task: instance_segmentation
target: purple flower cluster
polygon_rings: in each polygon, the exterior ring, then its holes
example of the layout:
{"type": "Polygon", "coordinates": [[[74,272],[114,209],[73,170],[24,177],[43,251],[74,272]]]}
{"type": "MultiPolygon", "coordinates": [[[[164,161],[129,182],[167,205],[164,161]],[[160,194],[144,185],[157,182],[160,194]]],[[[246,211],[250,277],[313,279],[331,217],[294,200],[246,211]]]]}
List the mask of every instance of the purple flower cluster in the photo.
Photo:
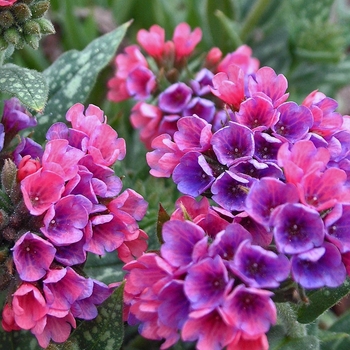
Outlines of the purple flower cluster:
{"type": "Polygon", "coordinates": [[[47,142],[40,159],[33,159],[30,154],[23,154],[24,147],[20,146],[22,157],[18,164],[18,170],[14,162],[8,161],[4,167],[2,177],[6,183],[11,183],[8,193],[11,202],[10,213],[3,212],[0,234],[1,243],[9,245],[11,253],[5,263],[8,268],[6,272],[17,283],[9,285],[9,296],[3,310],[2,327],[8,331],[19,329],[30,330],[37,338],[41,347],[47,347],[50,341],[63,342],[68,338],[72,327],[76,326],[76,318],[90,320],[97,316],[96,306],[102,303],[114,290],[115,284],[108,286],[101,282],[85,276],[81,270],[89,252],[102,256],[107,252],[117,251],[119,257],[122,261],[127,262],[142,254],[147,247],[146,240],[147,236],[138,226],[136,221],[141,220],[147,209],[147,202],[135,191],[128,189],[122,192],[122,183],[111,168],[115,162],[123,159],[126,153],[125,142],[108,123],[102,110],[92,104],[84,111],[84,105],[76,104],[67,111],[66,118],[71,128],[64,123],[57,123],[51,126],[47,133],[47,142]],[[5,180],[12,175],[12,181],[5,180]]]}
{"type": "Polygon", "coordinates": [[[276,307],[271,298],[273,294],[270,290],[279,287],[280,283],[288,277],[291,264],[285,254],[277,254],[253,243],[252,235],[240,224],[227,221],[209,206],[209,201],[204,197],[198,202],[190,196],[183,196],[177,201],[176,208],[169,221],[165,222],[162,231],[164,243],[161,247],[160,254],[147,253],[124,267],[127,272],[125,290],[125,302],[129,308],[128,321],[132,324],[141,322],[139,330],[144,337],[157,340],[166,339],[160,349],[166,349],[177,342],[180,336],[185,341],[197,341],[197,349],[239,349],[243,348],[256,349],[268,349],[268,343],[265,334],[276,321],[276,307]]]}

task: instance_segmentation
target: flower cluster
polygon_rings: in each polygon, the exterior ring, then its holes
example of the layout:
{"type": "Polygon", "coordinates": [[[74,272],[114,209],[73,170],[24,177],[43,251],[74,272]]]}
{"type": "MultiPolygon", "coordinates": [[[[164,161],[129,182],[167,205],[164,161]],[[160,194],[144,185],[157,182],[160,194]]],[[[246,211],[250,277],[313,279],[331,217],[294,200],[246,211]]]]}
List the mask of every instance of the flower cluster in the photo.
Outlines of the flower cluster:
{"type": "MultiPolygon", "coordinates": [[[[180,336],[185,340],[197,340],[198,349],[237,348],[238,342],[252,341],[251,348],[267,348],[265,333],[275,321],[275,311],[271,298],[283,281],[305,289],[340,286],[350,272],[349,218],[350,192],[349,182],[350,140],[349,116],[344,116],[337,112],[338,102],[318,91],[313,91],[299,104],[289,99],[287,78],[268,67],[260,67],[248,46],[243,46],[222,59],[220,53],[215,48],[206,57],[203,69],[193,79],[183,82],[180,73],[175,77],[180,80],[165,88],[157,82],[143,97],[157,97],[151,105],[140,100],[132,110],[131,119],[134,126],[141,129],[141,140],[154,149],[146,154],[151,175],[158,177],[172,177],[179,191],[186,196],[186,205],[181,205],[186,219],[173,218],[163,226],[164,243],[159,254],[147,254],[127,265],[126,301],[130,306],[129,322],[141,322],[140,333],[150,339],[167,339],[162,348],[170,347],[180,336]],[[209,198],[217,206],[215,212],[221,219],[206,216],[209,210],[197,216],[188,214],[199,206],[187,196],[209,198]],[[140,277],[146,270],[152,271],[152,284],[140,277]],[[205,108],[202,99],[212,102],[212,112],[205,108]],[[189,109],[194,100],[201,101],[201,107],[189,109]],[[256,300],[261,309],[254,309],[256,300]],[[251,316],[243,313],[254,310],[251,316]],[[230,223],[222,224],[223,217],[230,223]]],[[[160,72],[172,72],[165,62],[167,56],[156,56],[154,45],[139,39],[159,35],[159,27],[151,27],[150,32],[140,31],[138,41],[157,63],[160,72]]],[[[120,55],[117,66],[130,64],[129,55],[120,55]]],[[[128,91],[128,96],[142,100],[128,91]]],[[[172,69],[177,64],[171,61],[172,69]]]]}
{"type": "Polygon", "coordinates": [[[165,222],[162,231],[163,244],[159,256],[155,253],[146,253],[137,260],[129,263],[123,267],[127,270],[125,290],[125,302],[128,307],[128,320],[131,324],[141,322],[139,330],[144,337],[157,340],[166,338],[160,349],[166,349],[178,341],[181,333],[181,338],[186,341],[197,341],[197,349],[241,349],[246,348],[259,350],[269,348],[265,334],[276,321],[276,307],[271,298],[273,294],[270,290],[278,287],[289,275],[289,259],[283,254],[277,254],[253,243],[253,236],[239,223],[230,223],[209,206],[209,201],[204,197],[198,202],[190,196],[183,196],[177,202],[176,209],[169,221],[165,222]]]}
{"type": "MultiPolygon", "coordinates": [[[[127,262],[142,254],[146,248],[146,234],[140,230],[136,221],[142,220],[148,205],[141,195],[130,189],[122,190],[122,183],[111,168],[115,162],[123,159],[126,153],[125,141],[119,137],[116,131],[107,124],[107,120],[102,110],[92,104],[85,110],[83,104],[76,104],[67,111],[66,118],[72,127],[60,122],[52,125],[46,134],[47,142],[44,149],[28,138],[24,138],[14,151],[9,153],[3,148],[4,165],[1,176],[2,181],[0,239],[2,268],[1,273],[1,289],[9,291],[2,315],[2,326],[7,331],[22,329],[29,330],[34,334],[43,348],[47,347],[50,341],[63,342],[68,338],[72,327],[76,327],[76,318],[90,320],[97,316],[96,306],[102,303],[113,291],[116,285],[108,285],[86,276],[82,268],[89,252],[100,256],[116,250],[121,261],[127,262]]],[[[34,125],[36,121],[23,112],[16,100],[10,100],[5,106],[2,120],[4,145],[7,145],[7,136],[21,129],[34,125]]]]}

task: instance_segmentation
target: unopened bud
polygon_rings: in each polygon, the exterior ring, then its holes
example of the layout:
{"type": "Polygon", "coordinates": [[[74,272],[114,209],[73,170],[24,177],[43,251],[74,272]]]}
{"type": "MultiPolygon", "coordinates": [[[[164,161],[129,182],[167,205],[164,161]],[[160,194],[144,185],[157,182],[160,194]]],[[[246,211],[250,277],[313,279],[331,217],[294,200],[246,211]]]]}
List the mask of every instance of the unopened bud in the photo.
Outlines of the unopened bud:
{"type": "Polygon", "coordinates": [[[21,3],[15,3],[11,8],[11,10],[13,14],[17,21],[17,22],[22,23],[26,21],[31,18],[32,14],[30,9],[27,4],[21,3]]]}
{"type": "Polygon", "coordinates": [[[23,31],[25,35],[33,35],[31,34],[39,35],[41,31],[41,29],[39,25],[36,21],[32,20],[29,20],[25,22],[23,26],[23,31]]]}
{"type": "Polygon", "coordinates": [[[9,252],[10,252],[8,247],[2,247],[0,250],[0,264],[4,263],[7,258],[8,258],[9,254],[9,252]]]}
{"type": "Polygon", "coordinates": [[[41,165],[39,160],[32,159],[30,155],[25,155],[21,160],[18,166],[17,178],[18,182],[22,181],[25,177],[34,173],[39,169],[40,169],[41,165]]]}
{"type": "Polygon", "coordinates": [[[12,14],[9,10],[5,10],[0,12],[0,25],[1,27],[6,29],[12,26],[15,22],[15,20],[12,14]]]}
{"type": "Polygon", "coordinates": [[[1,179],[2,187],[6,194],[10,195],[13,189],[17,182],[17,168],[15,164],[12,160],[6,158],[1,175],[1,179]]]}
{"type": "MultiPolygon", "coordinates": [[[[0,230],[7,226],[9,221],[9,217],[7,213],[2,209],[0,209],[0,230]]],[[[0,252],[0,264],[1,262],[1,250],[0,252]]]]}
{"type": "Polygon", "coordinates": [[[39,47],[40,36],[39,36],[35,34],[30,34],[28,35],[24,35],[24,40],[25,38],[26,43],[34,49],[37,50],[39,47]]]}
{"type": "Polygon", "coordinates": [[[30,9],[32,13],[32,18],[39,18],[43,16],[46,13],[50,6],[50,2],[45,0],[41,1],[39,1],[35,3],[30,6],[30,9]]]}
{"type": "Polygon", "coordinates": [[[18,49],[23,48],[24,46],[24,41],[22,37],[18,31],[14,28],[13,27],[6,30],[3,35],[5,40],[9,43],[13,45],[18,49]]]}
{"type": "Polygon", "coordinates": [[[48,20],[44,18],[35,19],[35,21],[39,24],[40,28],[40,33],[44,35],[49,34],[53,34],[55,33],[55,29],[52,23],[48,20]]]}

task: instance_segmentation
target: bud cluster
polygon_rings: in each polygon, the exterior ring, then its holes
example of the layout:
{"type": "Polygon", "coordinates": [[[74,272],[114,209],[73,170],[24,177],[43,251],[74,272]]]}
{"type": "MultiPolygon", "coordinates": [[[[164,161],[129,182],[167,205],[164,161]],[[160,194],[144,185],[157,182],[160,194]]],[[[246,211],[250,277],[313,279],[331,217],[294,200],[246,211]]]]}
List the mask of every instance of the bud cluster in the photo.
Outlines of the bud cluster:
{"type": "Polygon", "coordinates": [[[11,46],[17,49],[22,49],[26,43],[33,48],[38,49],[39,41],[43,35],[52,34],[55,32],[53,25],[48,19],[43,18],[49,8],[50,4],[50,0],[18,0],[10,6],[0,6],[0,50],[4,50],[11,46]]]}

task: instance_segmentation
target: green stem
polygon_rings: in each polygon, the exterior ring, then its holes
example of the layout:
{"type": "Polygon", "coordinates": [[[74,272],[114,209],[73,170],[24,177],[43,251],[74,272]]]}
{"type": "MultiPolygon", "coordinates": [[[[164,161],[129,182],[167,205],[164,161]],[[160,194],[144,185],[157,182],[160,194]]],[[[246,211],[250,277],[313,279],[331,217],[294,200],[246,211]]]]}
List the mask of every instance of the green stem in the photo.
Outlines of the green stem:
{"type": "Polygon", "coordinates": [[[243,42],[246,40],[250,33],[254,28],[256,24],[257,24],[264,13],[269,4],[270,4],[271,0],[257,0],[246,17],[242,25],[240,36],[243,42]]]}

